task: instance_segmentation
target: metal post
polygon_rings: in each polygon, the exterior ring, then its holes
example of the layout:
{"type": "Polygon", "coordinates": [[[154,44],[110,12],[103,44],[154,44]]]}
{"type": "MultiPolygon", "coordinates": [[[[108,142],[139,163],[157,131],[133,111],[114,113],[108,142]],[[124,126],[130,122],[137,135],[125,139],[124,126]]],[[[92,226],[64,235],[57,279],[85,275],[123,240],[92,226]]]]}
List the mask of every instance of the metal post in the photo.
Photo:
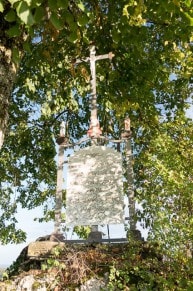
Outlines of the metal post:
{"type": "MultiPolygon", "coordinates": [[[[96,85],[96,69],[95,62],[96,58],[95,54],[96,54],[95,46],[91,46],[90,49],[90,65],[91,79],[90,84],[91,82],[91,102],[90,100],[91,106],[90,126],[90,128],[88,132],[90,132],[91,140],[91,144],[93,145],[97,142],[97,138],[102,132],[101,133],[99,122],[97,116],[97,104],[96,85]]],[[[99,228],[98,225],[92,225],[91,228],[91,233],[94,233],[98,232],[99,228]]]]}
{"type": "Polygon", "coordinates": [[[96,58],[95,54],[96,54],[95,46],[91,46],[90,49],[90,62],[91,80],[91,122],[97,120],[97,104],[96,87],[96,69],[95,62],[96,58]]]}
{"type": "Polygon", "coordinates": [[[61,238],[62,237],[61,230],[62,212],[63,200],[62,202],[63,183],[63,175],[64,155],[64,151],[65,131],[65,124],[66,123],[62,122],[60,128],[60,134],[58,138],[57,137],[57,142],[59,146],[58,153],[58,159],[57,178],[56,196],[55,205],[55,216],[54,229],[54,233],[55,237],[61,238]]]}
{"type": "Polygon", "coordinates": [[[125,147],[126,152],[127,170],[128,189],[128,197],[129,205],[130,229],[131,231],[136,230],[135,213],[135,206],[134,191],[133,187],[134,181],[134,176],[132,162],[132,151],[131,144],[131,140],[130,138],[126,140],[125,147]]]}
{"type": "Polygon", "coordinates": [[[63,170],[64,152],[64,148],[60,145],[59,144],[58,162],[57,179],[56,199],[55,204],[55,221],[54,232],[58,234],[59,233],[61,233],[60,226],[61,228],[61,218],[62,200],[62,194],[63,176],[63,170]]]}
{"type": "Polygon", "coordinates": [[[125,124],[125,130],[122,136],[125,140],[125,152],[126,158],[127,172],[128,192],[129,212],[129,218],[130,226],[129,233],[133,238],[138,240],[142,240],[140,231],[136,229],[136,221],[135,217],[136,211],[135,203],[134,190],[134,181],[133,162],[132,151],[131,138],[130,119],[126,118],[124,122],[125,124]]]}

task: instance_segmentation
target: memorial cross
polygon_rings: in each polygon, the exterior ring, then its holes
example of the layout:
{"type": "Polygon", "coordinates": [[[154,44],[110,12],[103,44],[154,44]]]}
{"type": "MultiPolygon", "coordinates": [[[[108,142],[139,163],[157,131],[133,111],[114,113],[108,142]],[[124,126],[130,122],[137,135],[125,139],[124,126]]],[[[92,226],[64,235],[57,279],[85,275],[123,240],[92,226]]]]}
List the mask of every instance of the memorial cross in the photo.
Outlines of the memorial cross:
{"type": "MultiPolygon", "coordinates": [[[[96,61],[105,59],[109,59],[111,60],[114,56],[112,52],[108,53],[109,54],[100,55],[96,56],[96,50],[94,45],[90,45],[90,57],[87,58],[83,60],[78,60],[77,59],[76,64],[83,62],[90,62],[91,82],[90,80],[91,86],[91,99],[90,101],[91,107],[90,126],[88,132],[87,132],[92,141],[96,140],[101,134],[102,133],[98,119],[97,112],[97,103],[96,84],[96,61]]],[[[98,226],[93,224],[92,229],[92,233],[97,232],[98,230],[98,226]]]]}
{"type": "Polygon", "coordinates": [[[100,126],[97,115],[97,103],[96,84],[96,61],[104,59],[110,59],[110,61],[113,57],[114,56],[112,52],[111,52],[107,54],[101,55],[96,56],[96,52],[95,47],[96,46],[92,45],[90,47],[90,57],[87,58],[83,60],[78,60],[77,59],[76,64],[83,62],[90,62],[91,79],[90,84],[91,82],[91,110],[90,123],[90,127],[88,131],[88,135],[93,139],[94,139],[98,138],[101,134],[102,132],[100,128],[100,126]]]}

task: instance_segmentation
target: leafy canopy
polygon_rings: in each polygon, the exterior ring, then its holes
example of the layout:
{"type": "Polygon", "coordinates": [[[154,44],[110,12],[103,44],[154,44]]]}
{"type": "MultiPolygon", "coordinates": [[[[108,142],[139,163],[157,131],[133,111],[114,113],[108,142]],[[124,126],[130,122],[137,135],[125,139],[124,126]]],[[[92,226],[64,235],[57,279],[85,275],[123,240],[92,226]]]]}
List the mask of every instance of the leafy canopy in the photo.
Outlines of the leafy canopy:
{"type": "Polygon", "coordinates": [[[79,65],[75,65],[75,59],[88,57],[89,52],[89,44],[95,42],[98,55],[112,51],[115,55],[112,62],[105,60],[97,64],[97,87],[99,107],[99,117],[104,135],[119,138],[125,116],[130,115],[133,129],[133,140],[136,200],[143,206],[143,210],[137,213],[138,218],[145,227],[149,227],[151,237],[158,240],[176,255],[187,249],[187,242],[191,241],[193,234],[191,229],[192,219],[191,207],[192,199],[192,121],[187,118],[185,114],[192,96],[193,6],[192,1],[132,1],[51,1],[32,0],[28,1],[4,1],[0,0],[0,9],[4,27],[3,36],[11,47],[13,60],[20,68],[11,99],[9,130],[0,158],[1,196],[0,204],[1,212],[0,226],[1,240],[5,242],[23,240],[24,234],[18,235],[14,215],[19,204],[23,207],[31,208],[43,204],[48,217],[49,210],[48,201],[53,201],[55,189],[56,169],[54,158],[56,153],[54,139],[58,133],[60,120],[68,121],[68,133],[72,141],[79,139],[87,132],[89,121],[89,83],[90,77],[89,64],[83,62],[79,65]]]}

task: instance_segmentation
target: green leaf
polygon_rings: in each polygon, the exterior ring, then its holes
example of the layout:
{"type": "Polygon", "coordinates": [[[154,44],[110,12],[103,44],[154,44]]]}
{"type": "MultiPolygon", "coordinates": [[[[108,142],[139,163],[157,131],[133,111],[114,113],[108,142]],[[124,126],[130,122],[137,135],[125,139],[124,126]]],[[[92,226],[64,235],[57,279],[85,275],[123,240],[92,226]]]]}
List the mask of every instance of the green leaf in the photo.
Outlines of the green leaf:
{"type": "Polygon", "coordinates": [[[72,32],[76,32],[78,28],[78,26],[76,22],[74,21],[69,24],[70,26],[70,28],[72,32]]]}
{"type": "Polygon", "coordinates": [[[31,6],[32,2],[32,0],[24,0],[24,2],[26,2],[29,7],[31,6]]]}
{"type": "Polygon", "coordinates": [[[85,11],[85,7],[83,3],[81,2],[83,1],[79,1],[79,3],[77,5],[81,11],[82,9],[83,13],[85,11]]]}
{"type": "Polygon", "coordinates": [[[9,37],[16,37],[20,35],[21,33],[20,26],[17,24],[9,28],[6,32],[9,37]]]}
{"type": "Polygon", "coordinates": [[[63,16],[65,20],[65,22],[66,20],[69,25],[71,28],[71,23],[73,26],[74,22],[74,18],[72,14],[68,11],[64,11],[63,16]]]}
{"type": "Polygon", "coordinates": [[[31,53],[31,49],[30,45],[28,41],[27,41],[23,43],[23,46],[24,50],[31,53]]]}
{"type": "Polygon", "coordinates": [[[189,21],[189,25],[192,26],[193,26],[193,18],[189,13],[185,12],[184,13],[184,14],[189,21]]]}
{"type": "Polygon", "coordinates": [[[58,30],[62,29],[64,25],[62,19],[61,21],[61,17],[60,19],[55,12],[52,12],[50,19],[50,20],[54,27],[58,30]]]}
{"type": "Polygon", "coordinates": [[[23,22],[27,25],[30,26],[34,24],[34,19],[29,7],[26,2],[21,1],[17,6],[16,10],[17,12],[18,17],[20,18],[22,22],[23,22]]]}
{"type": "Polygon", "coordinates": [[[48,5],[52,11],[57,10],[56,0],[48,0],[48,5]]]}
{"type": "Polygon", "coordinates": [[[34,19],[36,23],[37,21],[37,23],[41,21],[44,17],[45,16],[45,12],[44,8],[40,7],[37,7],[35,10],[34,19]]]}
{"type": "Polygon", "coordinates": [[[60,8],[67,9],[68,7],[69,1],[67,0],[57,0],[57,4],[58,8],[60,8]]]}
{"type": "Polygon", "coordinates": [[[88,19],[87,15],[83,14],[85,15],[80,16],[78,19],[78,24],[79,26],[83,26],[87,24],[89,19],[88,19]]]}
{"type": "Polygon", "coordinates": [[[19,64],[20,60],[19,50],[17,48],[13,48],[12,51],[12,58],[13,62],[17,65],[19,64]]]}
{"type": "Polygon", "coordinates": [[[32,0],[32,2],[30,6],[33,7],[39,7],[41,5],[43,1],[41,0],[32,0]]]}
{"type": "Polygon", "coordinates": [[[83,35],[83,42],[87,44],[88,45],[89,44],[89,40],[87,36],[83,35]]]}
{"type": "Polygon", "coordinates": [[[6,21],[11,22],[12,22],[16,20],[16,15],[15,10],[11,9],[10,9],[8,13],[6,14],[4,18],[5,18],[6,21]]]}
{"type": "Polygon", "coordinates": [[[4,1],[0,0],[0,12],[3,12],[4,10],[3,2],[4,1]]]}
{"type": "Polygon", "coordinates": [[[68,38],[69,42],[74,43],[76,43],[78,39],[77,34],[78,33],[74,32],[70,34],[68,38]]]}
{"type": "Polygon", "coordinates": [[[12,6],[17,2],[19,2],[19,0],[9,0],[9,4],[10,2],[12,6]]]}
{"type": "Polygon", "coordinates": [[[120,33],[117,29],[113,29],[112,32],[112,37],[114,42],[117,43],[119,42],[121,38],[121,34],[120,33]]]}
{"type": "Polygon", "coordinates": [[[123,11],[123,15],[127,17],[129,16],[128,9],[129,5],[128,4],[124,6],[123,11]]]}
{"type": "Polygon", "coordinates": [[[190,0],[185,0],[185,5],[190,8],[192,3],[192,1],[190,0]]]}

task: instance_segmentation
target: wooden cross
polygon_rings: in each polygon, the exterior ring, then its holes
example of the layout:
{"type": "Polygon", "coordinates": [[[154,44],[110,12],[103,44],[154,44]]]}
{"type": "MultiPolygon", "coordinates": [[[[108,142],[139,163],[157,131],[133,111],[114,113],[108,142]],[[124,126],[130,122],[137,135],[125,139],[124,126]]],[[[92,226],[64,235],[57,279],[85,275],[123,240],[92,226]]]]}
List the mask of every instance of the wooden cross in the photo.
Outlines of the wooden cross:
{"type": "Polygon", "coordinates": [[[101,135],[102,131],[101,132],[100,126],[97,115],[97,104],[96,85],[96,61],[104,59],[112,59],[114,55],[111,52],[107,54],[96,56],[96,52],[95,47],[96,46],[92,45],[90,47],[90,57],[87,58],[83,60],[78,60],[77,59],[76,64],[83,62],[90,62],[91,80],[91,112],[90,123],[90,127],[88,131],[88,135],[93,139],[97,138],[101,135]]]}

